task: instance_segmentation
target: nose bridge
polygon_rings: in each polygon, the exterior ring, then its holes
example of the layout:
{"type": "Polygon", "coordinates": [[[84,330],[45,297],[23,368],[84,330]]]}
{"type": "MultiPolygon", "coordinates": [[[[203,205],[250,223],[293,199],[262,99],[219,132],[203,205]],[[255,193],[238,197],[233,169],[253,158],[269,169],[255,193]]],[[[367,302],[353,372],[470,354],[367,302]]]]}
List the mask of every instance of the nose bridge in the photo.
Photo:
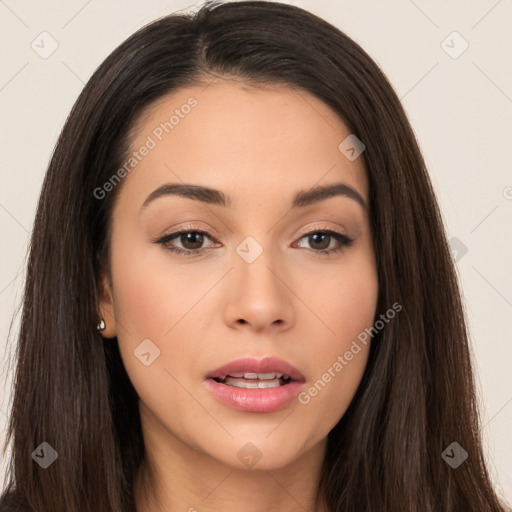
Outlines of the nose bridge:
{"type": "MultiPolygon", "coordinates": [[[[276,257],[276,253],[270,245],[269,237],[266,238],[265,246],[252,236],[247,236],[236,248],[235,269],[235,273],[241,285],[246,287],[248,292],[252,290],[267,294],[267,301],[271,298],[270,295],[281,294],[282,283],[280,283],[275,274],[275,267],[279,267],[276,257]]],[[[264,235],[259,235],[261,241],[264,235]]]]}
{"type": "Polygon", "coordinates": [[[290,292],[285,284],[286,278],[279,269],[283,268],[277,260],[277,252],[268,246],[264,247],[254,236],[247,236],[236,248],[236,253],[234,261],[233,277],[236,281],[231,293],[227,311],[228,321],[248,323],[259,329],[275,324],[289,324],[293,318],[293,312],[290,292]]]}

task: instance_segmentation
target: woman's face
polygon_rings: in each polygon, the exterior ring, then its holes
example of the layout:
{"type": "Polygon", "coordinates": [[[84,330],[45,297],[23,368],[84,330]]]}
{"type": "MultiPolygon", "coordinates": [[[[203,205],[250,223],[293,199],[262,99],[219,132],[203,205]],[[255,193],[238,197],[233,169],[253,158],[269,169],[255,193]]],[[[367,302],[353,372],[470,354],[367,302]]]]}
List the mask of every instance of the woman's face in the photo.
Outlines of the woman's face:
{"type": "MultiPolygon", "coordinates": [[[[347,410],[362,377],[370,347],[356,338],[374,322],[378,285],[369,221],[367,180],[363,157],[351,150],[350,132],[326,105],[309,94],[289,88],[253,89],[246,85],[221,81],[205,87],[189,87],[164,98],[141,120],[133,140],[131,158],[117,176],[121,189],[114,207],[111,246],[111,285],[103,276],[101,312],[106,321],[105,337],[117,336],[124,366],[140,398],[141,419],[146,446],[170,455],[208,456],[231,467],[278,468],[292,463],[312,449],[322,447],[326,437],[347,410]],[[314,188],[340,184],[335,194],[310,193],[314,188]],[[184,185],[198,187],[179,194],[184,185]]],[[[103,188],[108,194],[118,181],[114,179],[103,188]]]]}

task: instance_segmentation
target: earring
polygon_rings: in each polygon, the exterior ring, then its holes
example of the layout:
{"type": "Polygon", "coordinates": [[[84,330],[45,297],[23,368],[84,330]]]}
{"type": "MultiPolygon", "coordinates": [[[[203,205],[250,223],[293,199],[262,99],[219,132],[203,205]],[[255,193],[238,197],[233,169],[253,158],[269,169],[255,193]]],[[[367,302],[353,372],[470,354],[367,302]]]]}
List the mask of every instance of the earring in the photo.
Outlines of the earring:
{"type": "Polygon", "coordinates": [[[106,326],[104,319],[102,318],[100,322],[97,326],[98,331],[100,331],[100,332],[105,330],[106,326]]]}

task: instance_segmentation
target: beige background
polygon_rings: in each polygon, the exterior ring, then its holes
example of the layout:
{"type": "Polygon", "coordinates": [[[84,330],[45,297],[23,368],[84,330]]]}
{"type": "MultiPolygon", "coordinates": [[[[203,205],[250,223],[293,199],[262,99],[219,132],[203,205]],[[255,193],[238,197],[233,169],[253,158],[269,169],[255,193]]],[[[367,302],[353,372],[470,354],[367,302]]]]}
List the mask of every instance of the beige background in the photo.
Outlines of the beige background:
{"type": "MultiPolygon", "coordinates": [[[[512,343],[508,322],[512,317],[512,155],[510,149],[512,141],[512,57],[512,0],[487,1],[361,0],[293,0],[294,4],[305,8],[327,19],[360,43],[383,68],[403,102],[424,152],[445,218],[448,234],[458,252],[455,256],[469,316],[480,397],[484,442],[491,470],[500,494],[512,502],[512,379],[511,375],[512,343]]],[[[51,0],[44,1],[0,0],[0,101],[1,117],[0,150],[0,312],[0,442],[4,433],[10,397],[12,374],[6,366],[12,358],[17,319],[7,346],[8,331],[15,307],[19,305],[24,274],[24,260],[36,205],[46,166],[64,121],[85,82],[105,57],[139,27],[164,14],[196,6],[191,1],[51,0]],[[45,30],[59,43],[55,52],[44,60],[32,49],[45,30]]],[[[5,461],[0,462],[0,484],[2,488],[5,461]]]]}

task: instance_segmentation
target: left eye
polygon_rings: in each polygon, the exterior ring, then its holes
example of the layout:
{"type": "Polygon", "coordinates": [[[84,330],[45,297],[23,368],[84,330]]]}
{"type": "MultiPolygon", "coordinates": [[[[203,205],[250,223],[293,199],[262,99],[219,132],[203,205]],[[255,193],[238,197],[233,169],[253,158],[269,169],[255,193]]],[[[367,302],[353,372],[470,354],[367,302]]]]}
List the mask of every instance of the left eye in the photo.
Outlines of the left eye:
{"type": "MultiPolygon", "coordinates": [[[[193,230],[189,229],[168,234],[155,242],[162,245],[171,252],[183,255],[190,255],[199,253],[205,250],[202,246],[206,238],[213,239],[207,232],[199,230],[193,230]],[[183,247],[177,247],[170,241],[178,239],[183,247]]],[[[302,235],[299,240],[307,239],[312,246],[310,250],[318,254],[327,255],[341,250],[346,246],[350,246],[354,240],[344,235],[332,230],[317,230],[302,235]],[[329,248],[333,239],[338,242],[338,246],[329,248]]]]}
{"type": "Polygon", "coordinates": [[[342,234],[332,230],[323,230],[321,231],[313,231],[302,236],[300,239],[307,238],[309,244],[313,246],[313,249],[319,249],[314,252],[327,253],[336,252],[340,250],[345,246],[349,246],[353,241],[353,240],[342,234]],[[328,249],[333,239],[338,242],[338,246],[328,249]]]}

